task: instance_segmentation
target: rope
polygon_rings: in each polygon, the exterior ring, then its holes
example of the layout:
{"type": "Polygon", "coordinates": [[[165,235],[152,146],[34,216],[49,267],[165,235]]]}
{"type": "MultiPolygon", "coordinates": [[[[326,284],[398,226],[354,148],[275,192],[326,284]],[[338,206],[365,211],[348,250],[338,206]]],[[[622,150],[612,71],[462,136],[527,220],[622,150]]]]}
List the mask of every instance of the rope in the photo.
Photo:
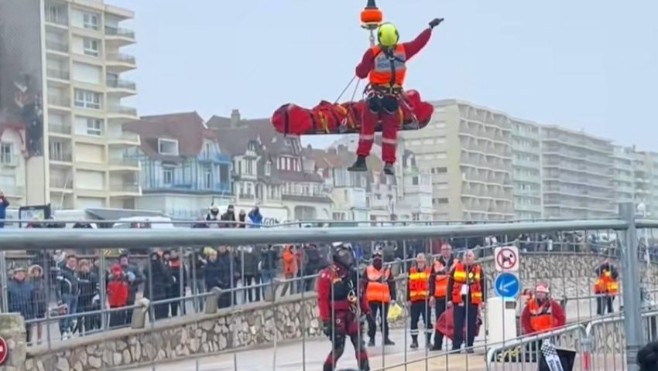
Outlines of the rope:
{"type": "MultiPolygon", "coordinates": [[[[351,79],[341,92],[334,102],[334,104],[338,103],[338,102],[349,88],[354,81],[356,80],[356,76],[353,76],[351,79]]],[[[358,87],[358,84],[357,85],[358,87]]]]}

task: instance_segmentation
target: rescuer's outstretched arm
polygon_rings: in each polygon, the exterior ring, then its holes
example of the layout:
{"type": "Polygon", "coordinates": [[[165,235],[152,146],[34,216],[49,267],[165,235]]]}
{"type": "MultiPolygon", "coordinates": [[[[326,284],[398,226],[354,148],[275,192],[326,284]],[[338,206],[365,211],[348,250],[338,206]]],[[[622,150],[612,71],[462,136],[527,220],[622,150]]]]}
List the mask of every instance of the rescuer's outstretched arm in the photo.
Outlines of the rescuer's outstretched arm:
{"type": "Polygon", "coordinates": [[[432,30],[443,22],[443,18],[436,18],[429,23],[429,27],[421,32],[415,39],[409,42],[404,43],[403,45],[405,49],[406,60],[409,60],[419,52],[426,46],[430,39],[432,30]]]}

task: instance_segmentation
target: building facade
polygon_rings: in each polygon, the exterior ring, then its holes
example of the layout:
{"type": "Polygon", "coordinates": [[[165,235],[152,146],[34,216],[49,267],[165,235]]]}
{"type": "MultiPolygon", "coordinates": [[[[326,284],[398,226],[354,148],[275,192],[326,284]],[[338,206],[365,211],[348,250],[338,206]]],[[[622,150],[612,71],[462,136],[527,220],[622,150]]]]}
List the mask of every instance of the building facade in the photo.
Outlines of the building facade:
{"type": "Polygon", "coordinates": [[[603,218],[617,215],[613,181],[613,147],[610,141],[592,136],[585,133],[570,130],[554,126],[544,126],[542,131],[543,187],[545,216],[550,219],[574,219],[603,218]]]}
{"type": "Polygon", "coordinates": [[[135,43],[135,33],[121,27],[121,23],[134,17],[131,11],[107,5],[102,1],[46,0],[3,0],[0,4],[0,17],[2,45],[0,52],[0,107],[3,114],[0,124],[3,128],[16,128],[22,139],[20,146],[11,141],[3,142],[16,163],[23,161],[24,165],[3,169],[2,187],[13,189],[15,193],[23,192],[20,202],[26,204],[51,203],[55,209],[106,207],[120,208],[134,203],[134,198],[140,195],[138,186],[139,163],[123,157],[124,151],[140,146],[139,137],[123,132],[122,126],[125,122],[137,119],[137,110],[123,104],[123,99],[136,95],[137,89],[134,83],[123,78],[123,74],[136,68],[135,58],[122,52],[122,48],[135,43]]]}
{"type": "Polygon", "coordinates": [[[142,210],[158,210],[174,218],[185,219],[196,219],[205,215],[211,204],[223,205],[232,201],[232,159],[222,152],[214,132],[206,128],[203,119],[195,112],[142,117],[139,121],[124,125],[127,131],[139,135],[142,146],[126,153],[125,157],[139,161],[141,169],[139,185],[143,195],[135,200],[134,208],[142,210]]]}
{"type": "Polygon", "coordinates": [[[433,193],[432,200],[436,220],[502,220],[514,218],[513,198],[511,133],[510,120],[505,114],[458,100],[443,100],[434,103],[435,111],[431,122],[422,130],[405,132],[401,134],[405,138],[406,147],[415,154],[419,167],[431,172],[433,193]]]}
{"type": "Polygon", "coordinates": [[[512,160],[513,172],[512,176],[514,187],[514,209],[515,219],[522,220],[535,220],[542,219],[543,215],[542,170],[541,143],[541,128],[538,124],[527,121],[515,119],[510,119],[512,131],[512,152],[513,156],[512,160]]]}
{"type": "Polygon", "coordinates": [[[635,191],[635,200],[636,204],[644,204],[645,208],[644,213],[654,218],[658,215],[658,153],[653,152],[639,151],[633,150],[633,167],[635,191]]]}
{"type": "Polygon", "coordinates": [[[632,148],[620,146],[614,146],[613,151],[612,162],[613,186],[614,198],[617,204],[631,202],[636,202],[635,196],[636,194],[635,179],[635,175],[634,171],[635,167],[635,153],[632,148]]]}
{"type": "MultiPolygon", "coordinates": [[[[258,206],[262,210],[268,207],[272,211],[280,209],[285,211],[275,213],[279,221],[285,215],[287,220],[306,220],[319,219],[326,220],[331,218],[331,198],[324,186],[324,179],[314,171],[314,160],[304,158],[302,146],[299,138],[290,136],[286,137],[275,132],[269,121],[265,119],[257,120],[242,120],[238,111],[234,110],[230,118],[215,116],[208,121],[207,126],[215,132],[222,146],[234,159],[234,193],[237,204],[248,209],[258,206]]],[[[264,213],[264,217],[269,217],[264,213]]]]}

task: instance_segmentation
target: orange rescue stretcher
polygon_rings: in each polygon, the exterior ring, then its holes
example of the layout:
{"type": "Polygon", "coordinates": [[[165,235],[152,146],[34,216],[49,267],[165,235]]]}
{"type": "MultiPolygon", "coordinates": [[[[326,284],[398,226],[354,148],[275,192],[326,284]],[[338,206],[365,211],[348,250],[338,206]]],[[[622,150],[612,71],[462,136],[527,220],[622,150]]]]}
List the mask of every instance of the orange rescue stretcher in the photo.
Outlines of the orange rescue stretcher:
{"type": "MultiPolygon", "coordinates": [[[[361,124],[361,113],[366,107],[365,100],[355,102],[333,103],[324,100],[312,109],[304,108],[294,104],[284,104],[276,110],[271,118],[271,122],[277,132],[286,135],[317,135],[340,134],[359,133],[361,124]]],[[[400,104],[400,131],[423,129],[430,121],[434,108],[432,104],[422,101],[419,93],[414,90],[408,90],[401,95],[400,104]]],[[[382,132],[381,123],[376,128],[376,132],[382,132]]]]}

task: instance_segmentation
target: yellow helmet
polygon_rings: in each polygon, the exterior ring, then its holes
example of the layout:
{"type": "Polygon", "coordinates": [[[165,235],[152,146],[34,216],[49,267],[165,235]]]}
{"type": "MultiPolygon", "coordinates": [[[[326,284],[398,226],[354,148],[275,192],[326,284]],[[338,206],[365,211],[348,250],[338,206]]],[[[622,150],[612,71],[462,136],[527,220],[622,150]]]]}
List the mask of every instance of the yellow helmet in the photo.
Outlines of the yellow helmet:
{"type": "Polygon", "coordinates": [[[399,39],[399,34],[397,28],[393,24],[389,23],[384,23],[379,26],[377,34],[378,36],[378,41],[381,47],[393,47],[398,43],[399,39]]]}

